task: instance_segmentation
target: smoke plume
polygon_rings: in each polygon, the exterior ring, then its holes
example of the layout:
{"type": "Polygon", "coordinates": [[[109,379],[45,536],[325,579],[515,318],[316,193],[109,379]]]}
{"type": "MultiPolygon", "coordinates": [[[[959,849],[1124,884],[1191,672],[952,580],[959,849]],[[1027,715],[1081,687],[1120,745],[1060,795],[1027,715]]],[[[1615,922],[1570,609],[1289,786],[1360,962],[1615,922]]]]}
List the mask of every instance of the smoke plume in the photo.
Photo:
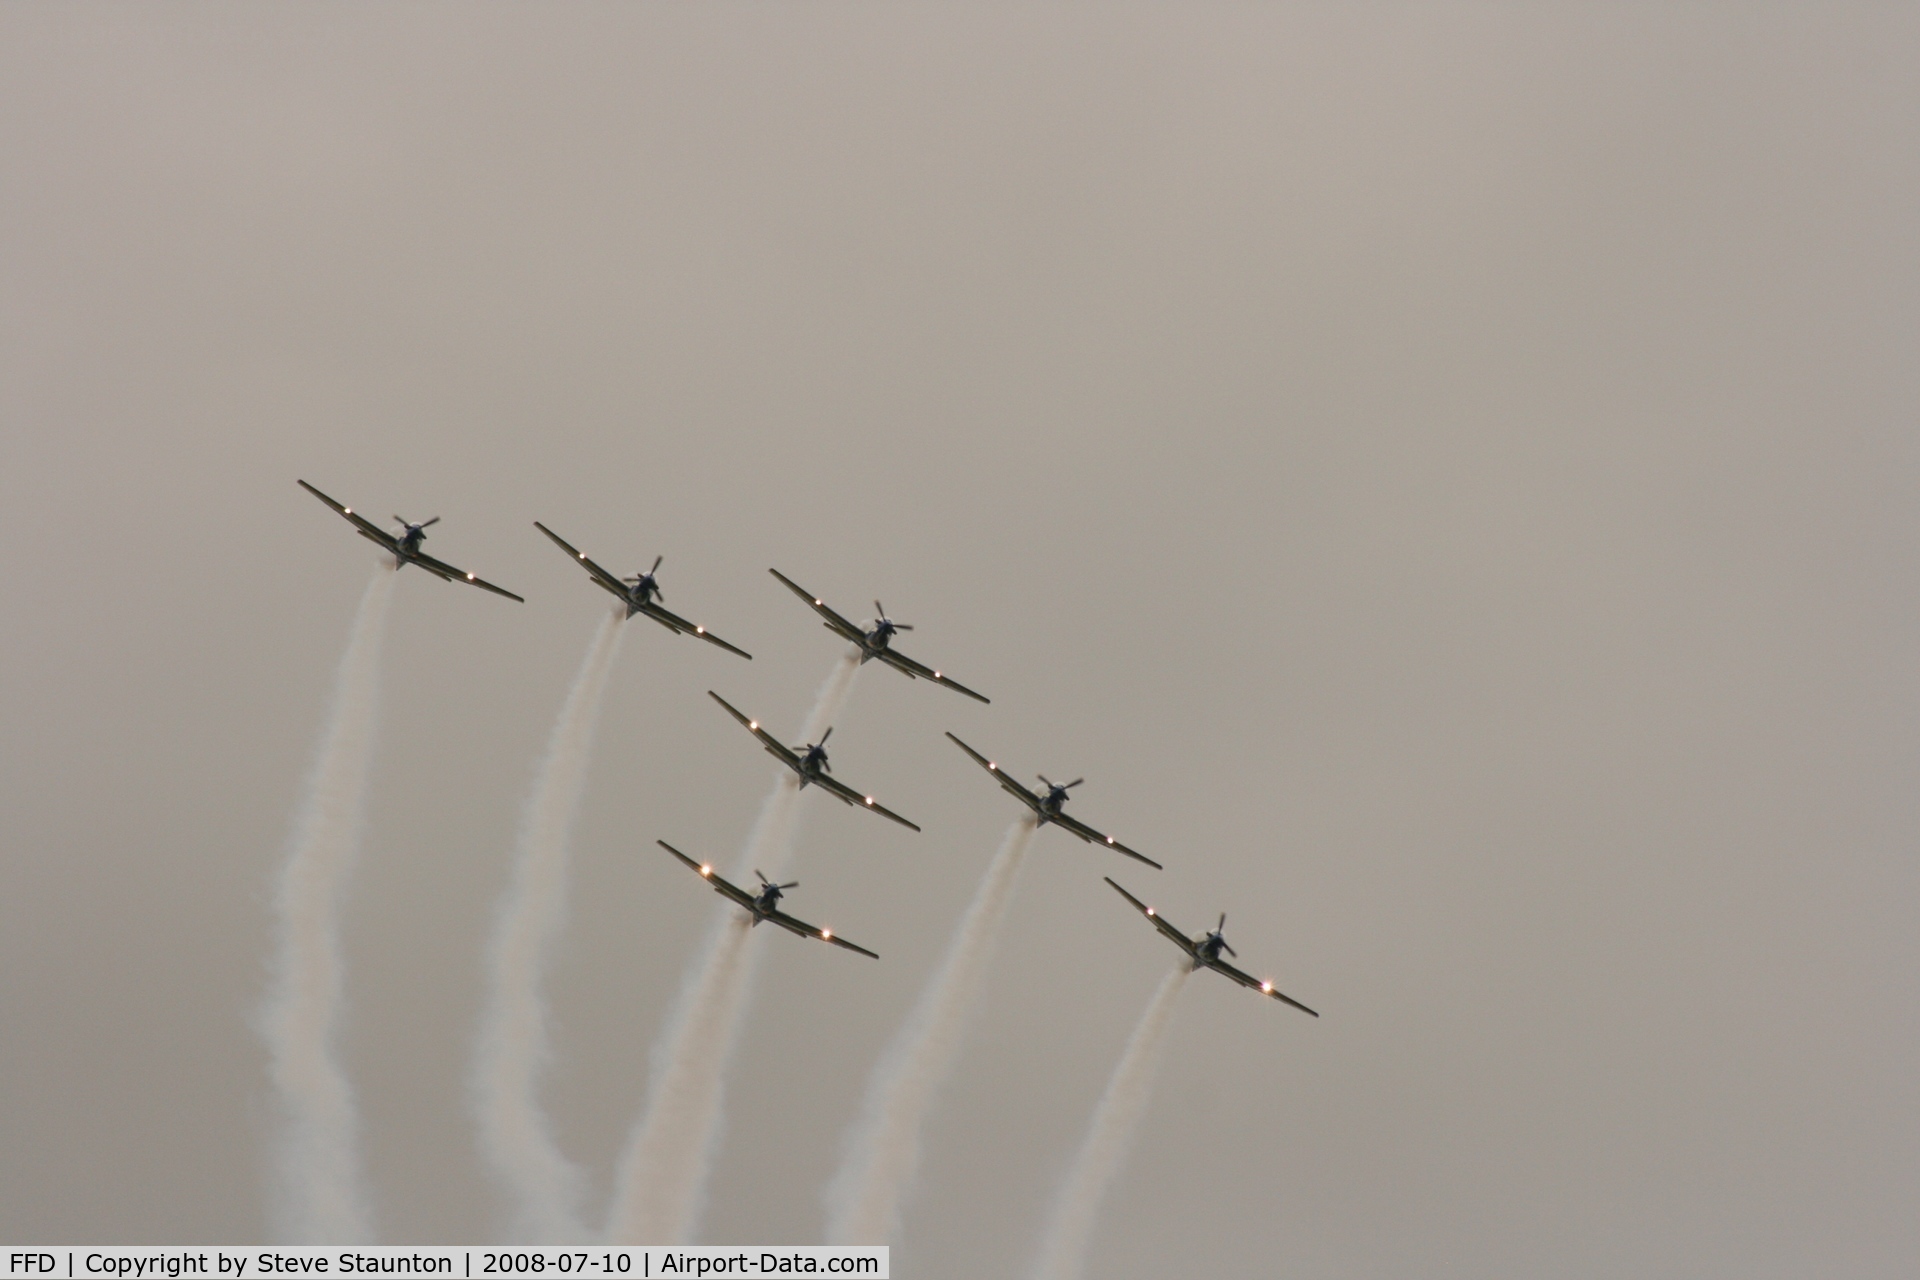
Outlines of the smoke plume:
{"type": "Polygon", "coordinates": [[[371,1242],[374,1230],[356,1147],[357,1127],[352,1089],[336,1056],[336,1024],[342,999],[342,970],[338,931],[339,906],[359,852],[366,786],[373,754],[379,690],[379,658],[397,570],[383,561],[364,591],[337,674],[328,718],[298,812],[274,898],[277,942],[260,1029],[267,1044],[278,1112],[276,1216],[279,1233],[291,1244],[354,1244],[371,1242]]]}
{"type": "Polygon", "coordinates": [[[473,1090],[484,1157],[514,1203],[509,1238],[518,1243],[567,1244],[587,1238],[579,1219],[580,1173],[559,1149],[538,1099],[539,1078],[551,1055],[541,986],[551,950],[565,922],[571,834],[584,787],[594,734],[604,693],[624,632],[624,611],[615,609],[599,625],[554,726],[522,816],[511,882],[500,905],[488,956],[488,996],[479,1040],[473,1090]]]}
{"type": "Polygon", "coordinates": [[[1095,1112],[1088,1135],[1072,1163],[1055,1203],[1033,1273],[1033,1280],[1081,1280],[1102,1200],[1123,1166],[1134,1133],[1144,1109],[1171,1024],[1176,1000],[1193,969],[1183,963],[1165,977],[1132,1033],[1095,1112]]]}
{"type": "Polygon", "coordinates": [[[1016,820],[987,871],[939,967],[874,1070],[860,1116],[848,1133],[841,1166],[826,1192],[828,1244],[887,1244],[898,1228],[900,1210],[917,1170],[920,1133],[934,1097],[957,1056],[963,1033],[1001,932],[1019,867],[1036,829],[1029,817],[1016,820]]]}
{"type": "MultiPolygon", "coordinates": [[[[748,947],[750,922],[733,907],[722,907],[699,958],[686,974],[673,1012],[652,1054],[649,1093],[621,1163],[607,1236],[611,1243],[669,1245],[691,1243],[704,1205],[706,1187],[724,1123],[724,1079],[751,992],[758,949],[748,947]]],[[[795,774],[783,768],[762,809],[735,874],[736,883],[746,883],[756,868],[778,881],[788,867],[798,823],[800,794],[795,774]]],[[[857,650],[843,655],[821,687],[801,732],[803,741],[815,742],[844,705],[860,666],[857,650]]]]}

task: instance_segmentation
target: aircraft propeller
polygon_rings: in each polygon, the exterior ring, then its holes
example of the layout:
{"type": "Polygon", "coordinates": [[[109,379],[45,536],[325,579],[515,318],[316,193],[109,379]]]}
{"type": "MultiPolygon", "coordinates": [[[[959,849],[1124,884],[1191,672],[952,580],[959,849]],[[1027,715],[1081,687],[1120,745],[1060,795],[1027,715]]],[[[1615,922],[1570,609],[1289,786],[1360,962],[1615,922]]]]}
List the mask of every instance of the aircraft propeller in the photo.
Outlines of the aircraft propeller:
{"type": "Polygon", "coordinates": [[[797,753],[805,757],[817,751],[820,757],[819,762],[821,768],[831,773],[831,766],[826,756],[824,744],[830,737],[834,729],[830,726],[823,734],[818,743],[806,744],[792,749],[797,753]]]}
{"type": "Polygon", "coordinates": [[[1052,789],[1058,786],[1063,791],[1082,784],[1085,780],[1084,777],[1078,778],[1073,781],[1063,785],[1053,783],[1043,775],[1037,775],[1043,784],[1052,789]]]}
{"type": "MultiPolygon", "coordinates": [[[[653,579],[664,559],[664,555],[659,555],[651,568],[645,575],[636,575],[620,579],[624,582],[637,584],[645,580],[653,579]]],[[[664,591],[656,582],[653,588],[653,594],[664,600],[664,591]]]]}
{"type": "Polygon", "coordinates": [[[770,887],[782,890],[797,887],[800,882],[789,882],[782,884],[776,884],[768,879],[761,870],[755,869],[755,874],[764,887],[770,887]]]}
{"type": "Polygon", "coordinates": [[[876,611],[876,628],[888,628],[895,631],[910,631],[914,629],[913,625],[894,622],[886,616],[886,612],[881,602],[877,598],[874,602],[876,611]]]}
{"type": "Polygon", "coordinates": [[[392,517],[406,529],[424,529],[440,521],[441,517],[435,516],[417,525],[410,523],[403,517],[397,514],[392,517]]]}
{"type": "Polygon", "coordinates": [[[1222,912],[1212,936],[1219,941],[1221,948],[1237,958],[1237,953],[1224,939],[1223,932],[1226,913],[1222,912]]]}

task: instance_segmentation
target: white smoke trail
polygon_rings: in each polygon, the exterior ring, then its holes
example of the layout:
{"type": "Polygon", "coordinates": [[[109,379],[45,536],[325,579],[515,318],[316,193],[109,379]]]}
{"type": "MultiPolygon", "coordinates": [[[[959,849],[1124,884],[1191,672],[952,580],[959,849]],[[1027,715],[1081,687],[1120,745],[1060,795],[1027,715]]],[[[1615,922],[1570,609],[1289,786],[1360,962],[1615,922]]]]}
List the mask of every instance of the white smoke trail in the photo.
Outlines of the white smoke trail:
{"type": "Polygon", "coordinates": [[[826,1191],[828,1244],[887,1244],[896,1232],[902,1203],[911,1189],[918,1163],[920,1132],[933,1099],[958,1054],[965,1026],[992,958],[1021,862],[1036,829],[1033,821],[1022,816],[1008,832],[960,924],[941,965],[873,1071],[859,1120],[848,1130],[840,1168],[826,1191]]]}
{"type": "Polygon", "coordinates": [[[1135,1028],[1099,1102],[1088,1134],[1073,1163],[1056,1200],[1033,1274],[1034,1280],[1081,1280],[1102,1201],[1123,1166],[1133,1136],[1150,1094],[1153,1079],[1171,1024],[1176,1000],[1193,969],[1183,962],[1163,980],[1135,1028]]]}
{"type": "MultiPolygon", "coordinates": [[[[724,1079],[749,999],[759,950],[748,947],[749,921],[732,908],[720,910],[699,960],[688,970],[673,1011],[653,1052],[648,1096],[621,1162],[608,1233],[610,1243],[669,1245],[690,1243],[704,1207],[706,1187],[724,1123],[724,1079]]],[[[783,769],[754,826],[735,877],[742,884],[757,868],[778,881],[789,864],[800,811],[797,777],[783,769]]],[[[861,664],[855,649],[842,657],[821,687],[802,729],[802,741],[815,742],[844,705],[861,664]]]]}
{"type": "Polygon", "coordinates": [[[556,721],[521,820],[512,879],[499,909],[488,957],[488,998],[478,1045],[473,1091],[483,1154],[514,1202],[509,1239],[520,1244],[568,1244],[586,1239],[579,1219],[580,1171],[561,1153],[538,1101],[538,1082],[550,1053],[541,987],[547,960],[565,921],[570,836],[587,776],[587,766],[603,696],[624,632],[624,610],[615,609],[600,623],[556,721]]]}
{"type": "Polygon", "coordinates": [[[278,1111],[277,1187],[274,1207],[278,1232],[292,1244],[359,1244],[373,1239],[372,1218],[361,1180],[352,1089],[336,1056],[335,1026],[343,995],[337,912],[359,851],[366,785],[373,754],[379,687],[379,658],[397,570],[382,562],[363,595],[335,681],[329,715],[297,815],[274,899],[278,938],[259,1028],[267,1044],[278,1111]]]}

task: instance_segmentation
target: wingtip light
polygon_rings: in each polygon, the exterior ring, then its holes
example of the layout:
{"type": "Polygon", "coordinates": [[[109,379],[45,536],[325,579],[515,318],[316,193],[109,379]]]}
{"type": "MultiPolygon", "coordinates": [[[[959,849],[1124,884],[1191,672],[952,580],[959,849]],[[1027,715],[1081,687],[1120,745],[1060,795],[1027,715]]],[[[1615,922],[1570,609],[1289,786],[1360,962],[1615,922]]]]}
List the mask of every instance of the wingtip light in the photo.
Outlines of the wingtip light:
{"type": "Polygon", "coordinates": [[[1148,907],[1146,910],[1146,916],[1152,917],[1156,915],[1156,910],[1152,907],[1148,907]]]}
{"type": "Polygon", "coordinates": [[[700,868],[700,873],[704,877],[710,877],[712,874],[712,869],[710,865],[703,864],[700,868]]]}
{"type": "Polygon", "coordinates": [[[821,938],[824,940],[831,940],[833,935],[831,928],[823,928],[821,932],[821,938]]]}
{"type": "Polygon", "coordinates": [[[703,635],[705,634],[703,626],[696,626],[695,630],[697,635],[703,635]]]}
{"type": "Polygon", "coordinates": [[[1264,981],[1259,985],[1262,992],[1266,994],[1271,994],[1273,990],[1272,982],[1268,981],[1264,981]]]}
{"type": "Polygon", "coordinates": [[[757,721],[749,720],[749,726],[750,730],[756,730],[757,732],[758,726],[757,721]]]}
{"type": "Polygon", "coordinates": [[[865,799],[865,803],[869,806],[873,806],[875,803],[875,799],[868,795],[865,799]]]}
{"type": "Polygon", "coordinates": [[[476,581],[476,576],[472,573],[467,573],[465,576],[469,582],[476,581]]]}

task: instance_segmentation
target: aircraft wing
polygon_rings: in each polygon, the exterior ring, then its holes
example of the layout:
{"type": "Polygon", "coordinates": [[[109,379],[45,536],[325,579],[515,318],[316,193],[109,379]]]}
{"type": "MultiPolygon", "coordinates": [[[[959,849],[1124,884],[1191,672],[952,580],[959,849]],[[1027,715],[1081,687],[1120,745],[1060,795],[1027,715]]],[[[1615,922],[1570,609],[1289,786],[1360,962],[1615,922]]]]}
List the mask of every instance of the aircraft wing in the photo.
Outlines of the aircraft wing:
{"type": "Polygon", "coordinates": [[[1132,895],[1109,877],[1103,877],[1109,885],[1119,893],[1156,927],[1159,931],[1196,961],[1199,957],[1196,945],[1189,937],[1166,921],[1156,910],[1132,895]]]}
{"type": "Polygon", "coordinates": [[[1062,812],[1054,817],[1053,822],[1085,841],[1120,852],[1158,869],[1163,869],[1162,865],[1073,817],[1062,812]]]}
{"type": "Polygon", "coordinates": [[[677,633],[688,634],[707,641],[735,654],[751,660],[752,655],[709,632],[704,628],[677,616],[656,603],[650,601],[639,606],[639,611],[677,633]]]}
{"type": "Polygon", "coordinates": [[[540,522],[535,521],[535,526],[581,565],[596,583],[624,600],[628,597],[627,589],[620,580],[556,534],[540,522]]]}
{"type": "Polygon", "coordinates": [[[910,676],[925,678],[985,703],[990,703],[990,699],[945,676],[942,672],[934,670],[888,647],[879,650],[876,657],[910,676]]]}
{"type": "Polygon", "coordinates": [[[864,640],[865,631],[835,611],[789,578],[770,568],[769,572],[796,594],[825,619],[825,626],[858,645],[864,640]]]}
{"type": "Polygon", "coordinates": [[[710,690],[709,695],[758,738],[766,749],[789,767],[797,771],[800,767],[800,758],[795,752],[768,733],[756,722],[745,715],[710,690]]]}
{"type": "Polygon", "coordinates": [[[697,862],[663,840],[657,840],[658,844],[682,863],[708,881],[716,891],[751,912],[755,910],[755,899],[753,895],[727,881],[716,873],[710,866],[697,862]]]}
{"type": "Polygon", "coordinates": [[[829,929],[822,929],[800,920],[782,911],[775,910],[760,917],[798,935],[828,942],[834,945],[878,960],[878,954],[836,935],[829,929]]]}
{"type": "Polygon", "coordinates": [[[1038,813],[1041,807],[1039,797],[1003,771],[998,769],[997,763],[990,761],[948,731],[947,736],[969,756],[992,775],[1002,786],[1038,813]]]}
{"type": "Polygon", "coordinates": [[[303,480],[297,480],[298,484],[356,527],[361,534],[378,543],[391,552],[398,553],[398,540],[394,536],[303,480]]]}
{"type": "Polygon", "coordinates": [[[450,581],[463,582],[523,603],[523,597],[421,552],[415,552],[408,560],[450,581]]]}
{"type": "Polygon", "coordinates": [[[861,793],[823,772],[812,779],[814,783],[851,805],[871,810],[917,832],[922,831],[918,825],[881,805],[872,797],[861,793]]]}
{"type": "Polygon", "coordinates": [[[1244,986],[1253,989],[1316,1017],[1317,1012],[1280,992],[1269,982],[1257,980],[1223,960],[1215,959],[1208,967],[1244,986]]]}

